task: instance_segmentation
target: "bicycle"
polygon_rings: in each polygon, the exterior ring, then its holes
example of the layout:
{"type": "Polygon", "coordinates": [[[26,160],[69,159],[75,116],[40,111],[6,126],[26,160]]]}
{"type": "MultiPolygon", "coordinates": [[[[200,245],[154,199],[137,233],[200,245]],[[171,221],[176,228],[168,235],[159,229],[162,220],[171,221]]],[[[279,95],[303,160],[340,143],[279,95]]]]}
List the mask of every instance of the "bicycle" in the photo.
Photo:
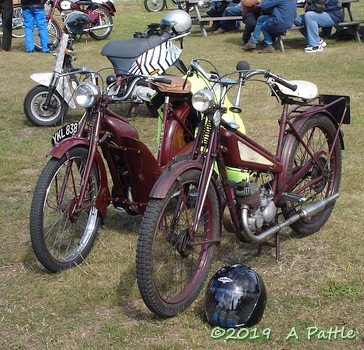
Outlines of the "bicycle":
{"type": "MultiPolygon", "coordinates": [[[[22,12],[22,8],[21,4],[14,4],[13,7],[12,29],[12,37],[15,38],[23,38],[25,37],[24,30],[24,24],[22,12]]],[[[2,35],[2,16],[0,16],[0,35],[2,35]]]]}
{"type": "MultiPolygon", "coordinates": [[[[167,9],[167,0],[144,0],[144,5],[145,9],[149,12],[156,12],[163,11],[166,7],[167,9]]],[[[185,10],[186,8],[186,3],[185,1],[177,0],[171,0],[172,5],[179,8],[180,9],[185,10]]]]}

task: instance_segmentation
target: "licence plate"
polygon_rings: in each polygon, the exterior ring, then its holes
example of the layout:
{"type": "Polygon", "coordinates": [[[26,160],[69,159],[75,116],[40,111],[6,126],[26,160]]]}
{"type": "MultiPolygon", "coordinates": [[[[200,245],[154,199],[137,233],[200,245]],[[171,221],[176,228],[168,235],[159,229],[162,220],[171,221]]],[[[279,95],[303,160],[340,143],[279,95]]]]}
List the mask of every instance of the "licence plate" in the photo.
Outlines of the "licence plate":
{"type": "Polygon", "coordinates": [[[78,129],[78,123],[76,122],[74,123],[72,123],[65,125],[56,132],[52,137],[51,141],[53,146],[65,139],[70,137],[77,133],[78,129]]]}

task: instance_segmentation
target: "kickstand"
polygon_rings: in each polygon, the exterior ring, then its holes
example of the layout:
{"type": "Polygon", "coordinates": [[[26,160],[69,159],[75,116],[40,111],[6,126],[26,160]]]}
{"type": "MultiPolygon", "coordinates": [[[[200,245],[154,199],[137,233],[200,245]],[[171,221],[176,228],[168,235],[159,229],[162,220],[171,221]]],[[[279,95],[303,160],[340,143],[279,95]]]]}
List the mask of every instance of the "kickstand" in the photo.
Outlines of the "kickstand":
{"type": "Polygon", "coordinates": [[[278,231],[275,235],[275,242],[263,242],[259,244],[257,254],[259,255],[263,254],[262,253],[263,246],[266,246],[275,247],[276,251],[276,260],[279,261],[280,261],[280,236],[278,231]]]}
{"type": "Polygon", "coordinates": [[[128,116],[129,121],[133,121],[134,119],[136,107],[137,106],[133,103],[132,103],[128,112],[128,114],[129,118],[128,116]]]}

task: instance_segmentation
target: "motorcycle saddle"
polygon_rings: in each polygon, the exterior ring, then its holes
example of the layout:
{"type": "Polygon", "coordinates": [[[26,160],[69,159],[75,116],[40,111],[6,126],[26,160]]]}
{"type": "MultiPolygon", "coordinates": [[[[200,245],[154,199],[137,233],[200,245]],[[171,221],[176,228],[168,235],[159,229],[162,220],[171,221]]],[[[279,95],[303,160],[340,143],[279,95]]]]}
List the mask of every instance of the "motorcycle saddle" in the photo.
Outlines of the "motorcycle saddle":
{"type": "Polygon", "coordinates": [[[189,81],[184,78],[176,76],[170,75],[163,75],[163,77],[171,81],[168,83],[160,83],[159,81],[157,85],[153,85],[152,88],[162,93],[182,94],[186,94],[190,92],[191,90],[191,85],[190,81],[189,81]]]}
{"type": "Polygon", "coordinates": [[[75,3],[80,6],[89,6],[93,4],[95,2],[91,1],[87,1],[79,0],[81,1],[76,1],[75,3]]]}
{"type": "MultiPolygon", "coordinates": [[[[147,38],[134,38],[123,40],[114,40],[107,43],[102,49],[101,54],[107,57],[112,64],[116,75],[126,75],[139,58],[150,50],[155,48],[160,45],[166,42],[170,39],[170,34],[164,32],[163,35],[154,35],[147,38]]],[[[152,72],[154,70],[150,67],[152,72]]]]}

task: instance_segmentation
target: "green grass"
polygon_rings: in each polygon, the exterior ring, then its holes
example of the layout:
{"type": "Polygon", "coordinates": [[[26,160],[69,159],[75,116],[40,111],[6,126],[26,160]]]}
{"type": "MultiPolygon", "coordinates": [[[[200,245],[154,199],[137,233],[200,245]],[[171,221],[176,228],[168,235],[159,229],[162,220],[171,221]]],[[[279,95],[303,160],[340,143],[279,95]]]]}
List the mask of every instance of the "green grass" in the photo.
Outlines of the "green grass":
{"type": "MultiPolygon", "coordinates": [[[[38,53],[26,55],[23,40],[14,39],[12,53],[0,55],[0,217],[2,230],[0,245],[0,349],[144,349],[149,350],[182,349],[364,349],[363,311],[364,307],[364,254],[363,217],[364,165],[363,160],[364,138],[364,46],[353,41],[343,42],[329,41],[324,53],[313,55],[304,54],[303,49],[306,44],[299,34],[292,31],[285,39],[285,54],[278,52],[268,55],[242,51],[241,34],[227,34],[203,38],[195,25],[192,34],[185,39],[182,58],[187,63],[194,57],[206,58],[213,62],[221,73],[233,71],[238,60],[248,60],[253,68],[265,68],[288,79],[303,79],[316,83],[321,93],[351,96],[352,125],[344,126],[345,144],[341,193],[332,216],[320,232],[301,239],[289,234],[282,235],[281,262],[275,262],[273,250],[265,248],[262,255],[256,256],[256,246],[240,244],[232,234],[225,232],[219,254],[214,263],[211,274],[223,265],[239,262],[250,265],[262,276],[267,288],[268,302],[264,317],[255,329],[261,338],[230,341],[211,339],[211,327],[205,320],[203,309],[203,291],[192,306],[184,313],[173,318],[164,320],[153,315],[142,302],[135,280],[135,256],[137,236],[141,218],[131,217],[118,212],[111,207],[99,238],[87,260],[79,267],[57,274],[51,274],[44,270],[37,261],[31,248],[28,225],[30,204],[34,187],[40,172],[47,160],[51,136],[58,128],[38,128],[31,125],[23,114],[22,103],[26,92],[36,84],[29,79],[30,73],[51,70],[54,57],[38,53]],[[355,333],[357,339],[332,341],[315,339],[307,340],[306,328],[315,326],[323,331],[344,326],[355,333]],[[286,339],[293,326],[299,337],[286,339]],[[270,339],[266,340],[263,334],[271,329],[270,339]]],[[[273,147],[280,107],[263,84],[252,83],[247,85],[241,98],[242,114],[248,133],[268,147],[273,147]]],[[[141,2],[118,2],[114,30],[110,39],[130,38],[134,32],[145,29],[148,23],[158,22],[164,13],[147,13],[141,2]]],[[[99,54],[106,41],[89,40],[75,45],[78,55],[77,64],[96,69],[111,66],[106,58],[99,54]]],[[[143,141],[154,148],[156,127],[145,106],[137,108],[138,117],[133,121],[143,141]]],[[[357,18],[364,18],[364,4],[354,2],[353,9],[357,18]]],[[[82,110],[70,111],[66,121],[77,120],[82,110]]],[[[121,108],[121,114],[128,109],[121,108]]]]}

